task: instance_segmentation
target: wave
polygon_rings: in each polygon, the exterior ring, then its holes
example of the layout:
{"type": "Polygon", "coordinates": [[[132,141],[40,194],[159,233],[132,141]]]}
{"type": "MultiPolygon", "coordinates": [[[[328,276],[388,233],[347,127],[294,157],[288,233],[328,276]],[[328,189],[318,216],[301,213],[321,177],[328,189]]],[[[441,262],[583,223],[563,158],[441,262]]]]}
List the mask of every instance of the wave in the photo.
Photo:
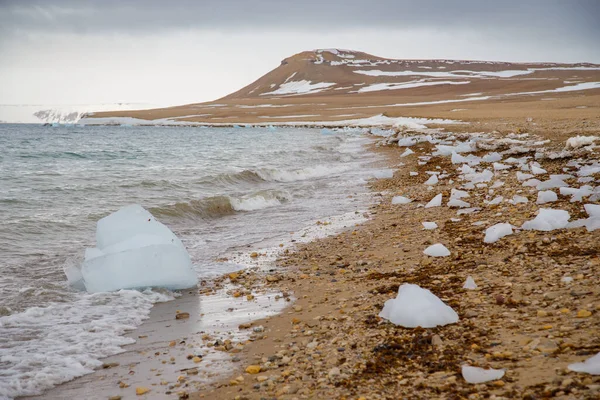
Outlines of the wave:
{"type": "Polygon", "coordinates": [[[242,212],[253,211],[278,206],[290,200],[291,195],[283,191],[266,190],[257,192],[249,195],[236,197],[223,195],[207,197],[202,199],[151,208],[150,211],[154,216],[159,217],[194,218],[211,219],[242,212]]]}
{"type": "MultiPolygon", "coordinates": [[[[290,170],[270,168],[260,168],[256,170],[244,170],[239,172],[222,174],[204,179],[199,183],[219,183],[227,185],[234,185],[242,183],[246,183],[257,184],[261,182],[282,182],[282,183],[306,180],[319,178],[347,171],[350,167],[346,165],[331,166],[329,165],[316,165],[316,166],[299,169],[290,170]]],[[[336,157],[336,159],[345,160],[350,160],[352,159],[342,155],[336,157]]]]}
{"type": "Polygon", "coordinates": [[[332,166],[324,165],[319,165],[302,169],[290,170],[266,169],[261,169],[255,172],[262,178],[267,181],[290,182],[320,178],[349,170],[351,166],[345,165],[332,166]]]}

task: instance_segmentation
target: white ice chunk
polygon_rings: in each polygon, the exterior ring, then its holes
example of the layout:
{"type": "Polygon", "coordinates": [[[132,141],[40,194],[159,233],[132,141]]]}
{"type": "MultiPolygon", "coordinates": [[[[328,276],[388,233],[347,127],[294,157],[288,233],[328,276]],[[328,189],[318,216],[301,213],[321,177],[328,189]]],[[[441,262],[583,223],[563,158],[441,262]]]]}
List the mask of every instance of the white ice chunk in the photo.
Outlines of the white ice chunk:
{"type": "Polygon", "coordinates": [[[527,197],[522,196],[518,195],[514,195],[512,199],[512,200],[508,201],[513,204],[526,203],[528,203],[528,201],[527,197]]]}
{"type": "Polygon", "coordinates": [[[500,379],[504,376],[505,372],[503,369],[485,369],[477,367],[467,366],[469,365],[462,365],[462,375],[465,380],[469,383],[473,384],[477,384],[500,379]]]}
{"type": "Polygon", "coordinates": [[[86,290],[91,293],[128,289],[152,287],[162,287],[170,289],[185,289],[197,285],[197,276],[194,270],[188,253],[182,243],[169,228],[159,222],[147,211],[139,205],[129,205],[98,221],[96,234],[97,248],[86,251],[86,258],[81,268],[81,273],[86,290]]]}
{"type": "Polygon", "coordinates": [[[437,243],[426,248],[423,253],[426,255],[433,257],[445,257],[450,255],[451,254],[449,250],[442,244],[441,243],[437,243]]]}
{"type": "Polygon", "coordinates": [[[567,368],[572,371],[579,372],[587,373],[593,375],[600,375],[600,352],[588,359],[583,362],[571,364],[567,368]]]}
{"type": "Polygon", "coordinates": [[[473,290],[478,288],[476,287],[478,287],[474,280],[471,276],[468,276],[463,286],[463,289],[473,290]]]}
{"type": "Polygon", "coordinates": [[[594,144],[595,141],[600,141],[600,137],[592,136],[576,136],[569,138],[566,142],[566,148],[569,149],[575,149],[593,144],[594,144]]]}
{"type": "Polygon", "coordinates": [[[595,218],[600,218],[600,205],[594,204],[586,204],[585,203],[584,208],[589,216],[595,218]]]}
{"type": "Polygon", "coordinates": [[[403,147],[409,147],[419,143],[419,140],[415,137],[407,137],[399,139],[398,144],[398,146],[403,147]]]}
{"type": "Polygon", "coordinates": [[[521,185],[528,187],[536,187],[542,183],[540,180],[536,179],[530,179],[526,181],[521,185]]]}
{"type": "Polygon", "coordinates": [[[538,192],[538,196],[536,202],[536,204],[544,204],[557,201],[558,197],[556,193],[550,190],[546,191],[542,191],[538,192]]]}
{"type": "Polygon", "coordinates": [[[561,195],[571,195],[571,202],[582,201],[583,198],[589,196],[593,193],[593,186],[585,185],[580,188],[561,187],[559,190],[561,195]]]}
{"type": "Polygon", "coordinates": [[[465,174],[464,178],[474,184],[476,183],[487,182],[491,181],[494,175],[494,174],[491,170],[485,169],[485,170],[479,173],[473,173],[465,174]]]}
{"type": "Polygon", "coordinates": [[[533,176],[532,174],[529,174],[518,171],[516,174],[517,180],[519,181],[523,181],[527,180],[534,177],[533,176]]]}
{"type": "Polygon", "coordinates": [[[408,156],[412,154],[414,154],[414,150],[413,152],[412,150],[407,148],[400,156],[400,157],[404,157],[408,156]]]}
{"type": "Polygon", "coordinates": [[[593,175],[600,172],[600,165],[591,165],[589,166],[584,166],[580,168],[577,174],[578,176],[583,177],[593,175]]]}
{"type": "Polygon", "coordinates": [[[495,205],[499,204],[504,200],[503,196],[498,196],[488,202],[488,205],[495,205]]]}
{"type": "Polygon", "coordinates": [[[427,185],[431,185],[429,186],[436,185],[439,181],[437,175],[431,175],[429,179],[424,183],[427,185]]]}
{"type": "Polygon", "coordinates": [[[453,188],[451,191],[451,195],[449,196],[453,199],[459,199],[470,196],[468,192],[460,190],[453,188]]]}
{"type": "Polygon", "coordinates": [[[493,243],[497,241],[501,238],[513,234],[512,226],[508,223],[498,223],[486,229],[485,234],[484,243],[493,243]]]}
{"type": "Polygon", "coordinates": [[[392,199],[391,203],[394,205],[399,204],[406,204],[411,202],[412,200],[406,197],[402,196],[394,196],[392,199]]]}
{"type": "Polygon", "coordinates": [[[408,175],[413,176],[417,176],[418,174],[418,172],[412,171],[408,173],[410,174],[408,175]]]}
{"type": "Polygon", "coordinates": [[[471,152],[475,150],[473,144],[469,142],[459,142],[456,146],[440,145],[436,145],[437,153],[442,156],[451,156],[452,152],[460,153],[471,152]]]}
{"type": "Polygon", "coordinates": [[[493,167],[495,171],[504,170],[512,168],[512,167],[513,166],[500,163],[494,162],[493,165],[493,167]]]}
{"type": "Polygon", "coordinates": [[[441,206],[442,202],[442,194],[440,193],[430,200],[425,206],[425,208],[437,207],[441,206]]]}
{"type": "Polygon", "coordinates": [[[464,201],[459,199],[453,198],[452,198],[448,201],[447,206],[450,207],[454,207],[463,208],[470,207],[470,203],[464,201]]]}
{"type": "Polygon", "coordinates": [[[437,223],[433,222],[422,222],[422,224],[425,230],[432,230],[437,228],[438,227],[437,223]]]}
{"type": "Polygon", "coordinates": [[[431,328],[458,322],[459,318],[455,311],[436,296],[428,290],[413,284],[404,284],[399,287],[397,297],[386,301],[383,309],[379,314],[379,316],[397,325],[409,328],[421,327],[424,328],[431,328]]]}
{"type": "Polygon", "coordinates": [[[494,153],[490,153],[482,157],[482,161],[487,162],[497,162],[502,160],[502,155],[496,152],[492,152],[494,153]]]}
{"type": "Polygon", "coordinates": [[[566,187],[569,185],[568,184],[564,182],[561,178],[556,176],[552,176],[550,179],[539,183],[536,187],[539,190],[545,190],[555,188],[566,187]]]}
{"type": "Polygon", "coordinates": [[[567,227],[570,217],[568,211],[562,210],[541,208],[536,218],[530,221],[526,221],[522,226],[522,229],[527,230],[550,231],[567,227]]]}
{"type": "Polygon", "coordinates": [[[548,172],[544,169],[532,163],[530,166],[530,169],[533,174],[536,175],[547,173],[548,172]]]}

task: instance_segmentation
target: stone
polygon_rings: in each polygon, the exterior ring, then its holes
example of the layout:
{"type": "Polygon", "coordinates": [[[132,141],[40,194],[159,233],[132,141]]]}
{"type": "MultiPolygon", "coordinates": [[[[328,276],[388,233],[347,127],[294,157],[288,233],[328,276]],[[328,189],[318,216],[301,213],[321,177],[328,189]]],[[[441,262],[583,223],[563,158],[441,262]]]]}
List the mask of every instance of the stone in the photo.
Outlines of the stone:
{"type": "Polygon", "coordinates": [[[180,312],[176,314],[176,318],[177,320],[184,319],[188,319],[190,316],[190,314],[186,312],[180,312]]]}
{"type": "Polygon", "coordinates": [[[245,371],[250,374],[257,374],[261,371],[261,367],[258,365],[248,365],[250,366],[246,367],[245,371]]]}
{"type": "Polygon", "coordinates": [[[443,342],[440,336],[436,334],[437,335],[433,335],[431,339],[431,344],[434,346],[439,346],[443,345],[443,342]]]}
{"type": "Polygon", "coordinates": [[[584,309],[577,311],[577,318],[586,318],[591,316],[593,314],[589,311],[584,309]]]}
{"type": "Polygon", "coordinates": [[[150,389],[145,387],[136,387],[136,395],[143,395],[151,391],[150,390],[150,389]]]}

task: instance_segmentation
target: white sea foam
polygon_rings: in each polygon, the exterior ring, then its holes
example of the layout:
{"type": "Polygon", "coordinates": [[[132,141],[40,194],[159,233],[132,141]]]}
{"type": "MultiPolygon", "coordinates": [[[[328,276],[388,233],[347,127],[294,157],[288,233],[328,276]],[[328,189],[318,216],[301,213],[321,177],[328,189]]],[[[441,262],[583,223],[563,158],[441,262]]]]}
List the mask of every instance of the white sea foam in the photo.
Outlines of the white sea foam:
{"type": "Polygon", "coordinates": [[[255,172],[263,179],[268,181],[291,182],[324,177],[347,171],[350,167],[345,165],[334,166],[318,165],[317,166],[294,170],[259,169],[255,172]]]}
{"type": "Polygon", "coordinates": [[[136,328],[147,318],[154,303],[174,300],[173,295],[169,292],[123,290],[113,293],[80,294],[74,303],[57,303],[44,308],[36,307],[30,308],[23,312],[0,318],[0,341],[3,345],[0,349],[0,362],[2,366],[0,385],[0,398],[9,398],[25,395],[39,395],[44,390],[66,381],[91,372],[102,364],[101,358],[122,352],[121,346],[133,343],[133,339],[120,336],[125,332],[136,328]]]}

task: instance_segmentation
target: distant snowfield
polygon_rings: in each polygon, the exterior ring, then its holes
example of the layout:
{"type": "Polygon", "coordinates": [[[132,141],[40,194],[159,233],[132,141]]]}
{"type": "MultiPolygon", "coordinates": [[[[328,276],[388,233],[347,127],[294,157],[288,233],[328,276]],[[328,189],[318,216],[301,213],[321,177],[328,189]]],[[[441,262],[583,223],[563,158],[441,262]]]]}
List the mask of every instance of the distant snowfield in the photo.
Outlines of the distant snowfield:
{"type": "Polygon", "coordinates": [[[357,91],[358,93],[388,90],[406,89],[425,86],[446,85],[446,84],[453,85],[469,84],[471,81],[409,81],[411,82],[389,83],[378,83],[367,86],[361,88],[357,91]]]}
{"type": "Polygon", "coordinates": [[[360,70],[352,71],[355,73],[374,77],[385,76],[395,77],[402,76],[425,76],[441,78],[479,78],[483,79],[490,78],[511,78],[513,77],[531,74],[537,71],[554,70],[600,70],[600,68],[588,67],[550,67],[546,68],[529,68],[525,70],[484,71],[455,70],[449,71],[393,71],[371,70],[360,70]]]}
{"type": "Polygon", "coordinates": [[[270,95],[289,95],[308,94],[317,93],[331,86],[336,85],[336,83],[321,82],[317,83],[313,83],[310,81],[304,80],[299,81],[291,81],[280,85],[279,88],[273,91],[260,94],[261,96],[270,95]]]}
{"type": "Polygon", "coordinates": [[[83,104],[61,105],[31,105],[27,104],[21,105],[8,105],[4,104],[0,105],[0,123],[57,123],[66,124],[77,123],[81,118],[85,114],[93,112],[110,111],[137,110],[156,108],[165,106],[156,104],[142,103],[106,103],[102,104],[83,104]]]}

